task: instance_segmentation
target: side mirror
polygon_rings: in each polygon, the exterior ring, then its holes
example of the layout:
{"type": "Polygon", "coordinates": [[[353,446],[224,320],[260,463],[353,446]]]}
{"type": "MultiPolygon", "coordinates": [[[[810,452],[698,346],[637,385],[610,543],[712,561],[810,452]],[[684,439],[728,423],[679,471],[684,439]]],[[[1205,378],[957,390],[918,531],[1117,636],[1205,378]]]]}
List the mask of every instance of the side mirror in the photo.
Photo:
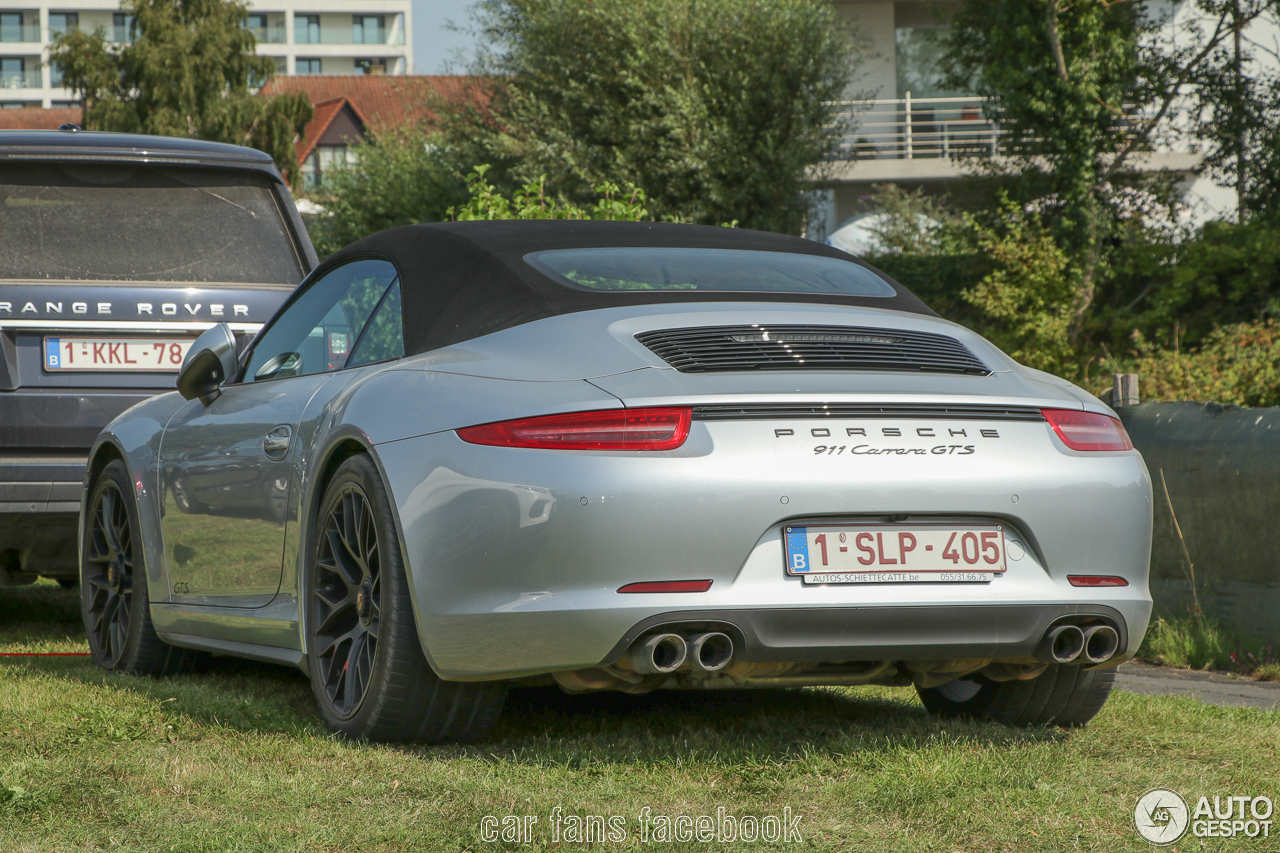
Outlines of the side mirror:
{"type": "Polygon", "coordinates": [[[206,407],[220,395],[220,385],[237,372],[237,355],[235,338],[226,323],[220,323],[201,334],[191,346],[177,376],[176,387],[180,394],[187,400],[198,398],[206,407]]]}

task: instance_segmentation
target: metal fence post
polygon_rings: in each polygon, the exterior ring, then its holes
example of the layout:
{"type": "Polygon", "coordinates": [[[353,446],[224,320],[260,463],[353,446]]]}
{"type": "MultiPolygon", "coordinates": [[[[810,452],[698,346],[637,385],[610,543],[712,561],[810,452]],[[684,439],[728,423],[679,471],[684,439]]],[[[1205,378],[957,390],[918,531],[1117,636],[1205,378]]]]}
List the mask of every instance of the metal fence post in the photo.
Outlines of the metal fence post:
{"type": "Polygon", "coordinates": [[[912,138],[912,102],[911,93],[908,89],[905,93],[904,103],[905,115],[905,159],[912,159],[912,149],[913,145],[912,138]]]}

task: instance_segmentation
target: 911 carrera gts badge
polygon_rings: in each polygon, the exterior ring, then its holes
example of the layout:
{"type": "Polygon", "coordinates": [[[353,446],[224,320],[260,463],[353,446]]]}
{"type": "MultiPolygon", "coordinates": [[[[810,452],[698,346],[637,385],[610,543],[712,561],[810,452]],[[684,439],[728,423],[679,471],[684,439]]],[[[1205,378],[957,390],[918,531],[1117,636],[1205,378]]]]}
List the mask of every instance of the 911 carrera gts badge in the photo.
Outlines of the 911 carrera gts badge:
{"type": "MultiPolygon", "coordinates": [[[[811,447],[814,456],[827,455],[874,456],[885,455],[914,456],[947,455],[966,456],[976,454],[976,445],[964,442],[971,438],[1000,439],[999,430],[990,428],[974,430],[970,427],[921,427],[846,427],[842,428],[814,427],[808,429],[808,437],[818,439],[853,439],[842,444],[818,444],[811,447]],[[906,438],[947,439],[948,443],[917,446],[880,446],[857,439],[906,438]]],[[[784,438],[798,435],[794,428],[777,428],[773,430],[774,438],[784,438]]]]}

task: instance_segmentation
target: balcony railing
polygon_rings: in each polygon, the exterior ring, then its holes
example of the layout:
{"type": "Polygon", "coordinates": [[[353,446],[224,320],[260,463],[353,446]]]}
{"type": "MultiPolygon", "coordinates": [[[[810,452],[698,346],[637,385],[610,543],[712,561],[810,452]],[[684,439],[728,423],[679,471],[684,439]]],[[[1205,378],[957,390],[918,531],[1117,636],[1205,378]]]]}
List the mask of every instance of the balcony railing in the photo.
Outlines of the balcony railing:
{"type": "Polygon", "coordinates": [[[40,70],[27,70],[25,71],[0,71],[0,88],[7,89],[38,89],[43,87],[40,70]]]}
{"type": "Polygon", "coordinates": [[[9,43],[38,43],[42,41],[39,21],[30,23],[19,24],[0,24],[0,42],[9,43]]]}
{"type": "Polygon", "coordinates": [[[840,106],[849,128],[840,142],[839,160],[942,158],[946,159],[977,154],[1000,154],[1001,128],[986,116],[984,99],[975,97],[915,99],[908,93],[903,99],[841,102],[840,106]]]}
{"type": "Polygon", "coordinates": [[[283,22],[276,24],[271,24],[265,27],[246,27],[254,36],[258,43],[281,44],[287,42],[287,29],[283,22]]]}
{"type": "Polygon", "coordinates": [[[349,25],[344,27],[319,27],[296,24],[295,29],[295,44],[378,45],[404,45],[404,32],[402,28],[388,29],[380,31],[372,31],[368,28],[358,28],[349,25]]]}
{"type": "MultiPolygon", "coordinates": [[[[994,156],[1006,153],[1007,132],[990,113],[986,100],[978,97],[914,98],[909,93],[902,99],[840,102],[841,116],[847,125],[835,159],[842,160],[869,160],[952,159],[973,156],[994,156]]],[[[1191,103],[1177,102],[1164,119],[1165,132],[1149,140],[1157,152],[1184,152],[1192,150],[1188,118],[1191,103]]],[[[1115,119],[1126,132],[1135,132],[1145,124],[1138,108],[1125,104],[1123,115],[1115,119]]]]}

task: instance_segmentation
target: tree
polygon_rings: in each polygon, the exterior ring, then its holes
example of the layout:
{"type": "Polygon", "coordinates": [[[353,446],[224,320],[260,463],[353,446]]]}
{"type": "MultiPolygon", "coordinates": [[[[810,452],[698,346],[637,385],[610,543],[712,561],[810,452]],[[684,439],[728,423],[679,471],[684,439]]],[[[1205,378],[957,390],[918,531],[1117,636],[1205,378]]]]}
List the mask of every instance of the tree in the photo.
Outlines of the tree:
{"type": "Polygon", "coordinates": [[[1194,7],[1198,15],[1190,17],[1182,26],[1183,53],[1200,46],[1205,55],[1187,79],[1191,87],[1195,132],[1205,143],[1205,160],[1216,180],[1237,190],[1239,201],[1236,220],[1242,225],[1251,213],[1280,224],[1280,75],[1258,60],[1258,53],[1269,53],[1273,61],[1280,60],[1280,48],[1248,40],[1246,33],[1251,24],[1266,17],[1280,24],[1280,3],[1275,0],[1196,0],[1194,7]]]}
{"type": "Polygon", "coordinates": [[[358,146],[358,161],[325,173],[323,186],[312,194],[325,207],[325,214],[311,219],[307,225],[318,254],[323,257],[356,240],[386,228],[402,225],[448,219],[449,208],[465,202],[467,195],[465,182],[451,161],[441,156],[438,136],[418,125],[378,130],[358,146]]]}
{"type": "Polygon", "coordinates": [[[1066,334],[1071,344],[1077,341],[1104,263],[1103,242],[1108,235],[1107,209],[1100,194],[1105,184],[1120,172],[1137,143],[1126,128],[1126,111],[1135,92],[1147,89],[1138,43],[1145,26],[1133,3],[1090,0],[964,0],[946,37],[944,65],[953,88],[967,89],[989,99],[989,112],[1000,123],[1005,160],[986,160],[987,169],[1016,177],[1021,198],[1051,197],[1057,209],[1053,229],[1077,274],[1066,334]]]}
{"type": "Polygon", "coordinates": [[[88,129],[156,134],[248,145],[270,154],[292,184],[298,173],[294,142],[312,116],[311,104],[300,93],[263,98],[251,93],[250,86],[264,84],[274,71],[273,59],[255,56],[255,38],[245,26],[247,5],[237,0],[123,0],[122,11],[134,17],[131,42],[121,46],[108,42],[105,31],[67,33],[54,41],[49,60],[62,68],[64,85],[75,92],[84,105],[84,123],[88,129]]]}
{"type": "Polygon", "coordinates": [[[473,70],[486,81],[485,97],[464,99],[440,110],[444,138],[462,163],[492,163],[495,182],[512,190],[545,174],[549,192],[583,204],[607,181],[630,181],[644,190],[655,219],[678,217],[711,225],[737,219],[743,226],[798,234],[806,220],[808,179],[833,151],[841,130],[836,102],[846,96],[856,62],[850,34],[828,4],[806,0],[481,0],[476,11],[479,34],[489,45],[473,70]]]}
{"type": "Polygon", "coordinates": [[[1250,79],[1241,72],[1249,57],[1238,49],[1235,35],[1277,8],[1277,0],[1194,0],[1194,14],[1176,28],[1138,0],[964,0],[944,41],[948,84],[990,98],[990,114],[1001,126],[1006,157],[986,160],[982,167],[1007,179],[1019,201],[1040,200],[1053,235],[1067,254],[1075,289],[1065,333],[1070,344],[1084,346],[1087,316],[1111,274],[1109,266],[1131,227],[1114,201],[1119,185],[1144,183],[1134,170],[1136,157],[1172,135],[1190,133],[1207,141],[1209,165],[1254,206],[1273,208],[1280,199],[1280,157],[1276,95],[1280,90],[1269,77],[1250,79]]]}

